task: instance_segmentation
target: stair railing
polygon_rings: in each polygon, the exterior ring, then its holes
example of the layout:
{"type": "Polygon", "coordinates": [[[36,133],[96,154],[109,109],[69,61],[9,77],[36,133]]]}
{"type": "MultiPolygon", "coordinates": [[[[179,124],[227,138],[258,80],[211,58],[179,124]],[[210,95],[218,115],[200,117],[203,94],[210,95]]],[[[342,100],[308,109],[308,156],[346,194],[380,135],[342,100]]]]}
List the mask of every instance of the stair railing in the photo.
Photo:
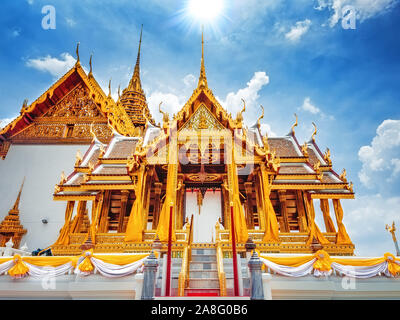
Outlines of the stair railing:
{"type": "Polygon", "coordinates": [[[216,237],[217,251],[216,249],[217,267],[218,275],[220,290],[220,294],[221,296],[225,296],[227,295],[226,284],[226,276],[224,270],[223,260],[223,256],[222,245],[219,236],[219,226],[217,223],[216,228],[216,237]]]}
{"type": "Polygon", "coordinates": [[[181,270],[179,274],[178,283],[178,296],[184,296],[185,289],[188,285],[189,279],[189,262],[191,259],[191,247],[193,236],[193,215],[192,215],[188,234],[187,243],[184,248],[183,253],[182,263],[181,270]]]}

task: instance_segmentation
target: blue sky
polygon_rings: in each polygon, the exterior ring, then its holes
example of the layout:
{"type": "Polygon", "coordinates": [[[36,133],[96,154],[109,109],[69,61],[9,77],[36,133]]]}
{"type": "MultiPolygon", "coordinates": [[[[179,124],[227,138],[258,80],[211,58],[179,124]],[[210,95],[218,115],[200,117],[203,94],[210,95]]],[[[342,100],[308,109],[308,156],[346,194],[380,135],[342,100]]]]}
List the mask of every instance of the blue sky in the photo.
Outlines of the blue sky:
{"type": "MultiPolygon", "coordinates": [[[[260,103],[265,107],[264,128],[271,135],[286,135],[294,121],[294,112],[300,117],[296,134],[300,142],[308,141],[313,130],[311,123],[315,122],[318,127],[317,141],[321,149],[330,148],[334,167],[338,173],[345,167],[356,192],[356,200],[344,200],[345,217],[344,221],[360,255],[381,255],[385,252],[394,250],[390,235],[385,231],[385,224],[395,220],[400,227],[400,107],[400,43],[399,38],[400,18],[400,5],[398,0],[311,0],[225,1],[223,15],[210,24],[205,24],[205,55],[208,83],[222,104],[233,114],[241,107],[239,98],[244,97],[249,105],[244,118],[250,126],[260,113],[260,103]],[[342,29],[341,6],[353,5],[357,13],[356,29],[342,29]]],[[[81,63],[88,69],[89,55],[93,53],[93,67],[95,77],[106,92],[111,77],[114,97],[119,83],[122,89],[127,86],[135,63],[141,23],[144,25],[141,66],[142,83],[155,119],[160,119],[156,110],[160,100],[171,113],[178,111],[190,96],[196,84],[199,71],[201,48],[201,26],[185,13],[186,0],[167,1],[161,0],[75,1],[2,0],[3,13],[0,17],[0,75],[0,119],[5,119],[0,125],[17,115],[25,98],[32,102],[74,64],[76,42],[80,42],[81,63]],[[42,29],[42,7],[51,4],[56,10],[56,30],[42,29]]]]}

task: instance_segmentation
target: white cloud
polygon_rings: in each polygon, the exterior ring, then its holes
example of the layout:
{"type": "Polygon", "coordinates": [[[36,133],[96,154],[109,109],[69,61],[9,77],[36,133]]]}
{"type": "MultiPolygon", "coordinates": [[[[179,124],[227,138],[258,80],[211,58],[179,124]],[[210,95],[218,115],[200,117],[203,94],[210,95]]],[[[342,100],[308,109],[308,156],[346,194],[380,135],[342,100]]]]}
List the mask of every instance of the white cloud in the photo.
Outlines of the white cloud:
{"type": "Polygon", "coordinates": [[[76,21],[71,18],[67,18],[65,19],[68,26],[73,27],[76,25],[76,21]]]}
{"type": "Polygon", "coordinates": [[[35,0],[27,0],[27,1],[29,5],[33,5],[34,1],[35,0]]]}
{"type": "Polygon", "coordinates": [[[305,20],[296,22],[295,26],[293,26],[289,32],[285,34],[286,39],[291,40],[289,41],[295,42],[299,41],[304,34],[307,33],[312,23],[310,23],[312,22],[308,19],[305,20]]]}
{"type": "Polygon", "coordinates": [[[0,129],[4,128],[7,125],[14,120],[17,116],[10,118],[8,118],[0,119],[0,129]]]}
{"type": "Polygon", "coordinates": [[[332,115],[326,114],[319,108],[312,102],[310,97],[306,97],[303,102],[302,106],[298,108],[298,110],[303,111],[310,113],[314,115],[319,115],[322,119],[335,120],[335,117],[332,115]]]}
{"type": "Polygon", "coordinates": [[[265,133],[267,133],[267,136],[270,137],[277,137],[277,134],[272,130],[270,125],[266,123],[264,123],[260,125],[260,129],[261,133],[264,137],[265,133]]]}
{"type": "Polygon", "coordinates": [[[398,4],[399,0],[318,0],[318,6],[314,9],[321,10],[328,9],[333,12],[329,20],[329,24],[332,28],[338,23],[342,16],[342,8],[349,5],[355,8],[358,21],[362,22],[366,20],[387,12],[393,8],[394,6],[398,4]]]}
{"type": "Polygon", "coordinates": [[[362,168],[358,175],[361,182],[366,186],[371,188],[375,186],[380,186],[384,182],[390,181],[397,176],[400,171],[400,120],[391,120],[389,119],[382,122],[378,127],[376,131],[376,135],[373,139],[370,145],[364,146],[361,147],[358,153],[359,159],[362,163],[362,168]]]}
{"type": "Polygon", "coordinates": [[[259,97],[259,92],[263,87],[269,83],[269,78],[266,72],[260,72],[255,72],[251,80],[247,83],[247,87],[240,89],[236,92],[230,92],[224,100],[217,98],[220,102],[223,107],[234,116],[242,109],[243,105],[242,98],[246,101],[246,105],[247,111],[255,109],[253,108],[258,108],[257,101],[259,97]]]}
{"type": "Polygon", "coordinates": [[[186,75],[183,79],[183,81],[186,87],[190,87],[190,88],[194,89],[194,86],[196,82],[196,78],[193,74],[190,74],[186,75]]]}
{"type": "Polygon", "coordinates": [[[14,29],[11,33],[11,34],[14,38],[18,37],[21,33],[21,30],[19,29],[14,29]]]}
{"type": "Polygon", "coordinates": [[[149,95],[147,99],[149,108],[152,115],[156,122],[162,122],[162,117],[159,112],[159,105],[161,101],[163,103],[161,107],[163,111],[168,113],[171,120],[172,115],[180,111],[186,101],[184,96],[179,96],[169,93],[163,93],[159,91],[155,91],[149,95]]]}
{"type": "Polygon", "coordinates": [[[301,107],[302,110],[309,112],[313,114],[317,114],[320,113],[320,109],[312,104],[311,101],[310,97],[306,97],[304,101],[302,106],[301,107]]]}
{"type": "Polygon", "coordinates": [[[44,57],[36,59],[29,59],[26,64],[27,66],[38,70],[44,72],[48,72],[54,77],[59,77],[63,75],[76,64],[76,59],[68,53],[62,53],[60,56],[61,59],[55,58],[48,55],[44,57]]]}
{"type": "Polygon", "coordinates": [[[363,256],[381,256],[387,252],[395,253],[395,250],[391,235],[385,229],[386,224],[392,224],[393,220],[398,226],[400,223],[399,213],[400,207],[400,197],[384,197],[379,194],[374,195],[368,195],[358,196],[353,200],[343,200],[342,203],[344,211],[344,222],[346,229],[356,248],[356,254],[363,256]]]}

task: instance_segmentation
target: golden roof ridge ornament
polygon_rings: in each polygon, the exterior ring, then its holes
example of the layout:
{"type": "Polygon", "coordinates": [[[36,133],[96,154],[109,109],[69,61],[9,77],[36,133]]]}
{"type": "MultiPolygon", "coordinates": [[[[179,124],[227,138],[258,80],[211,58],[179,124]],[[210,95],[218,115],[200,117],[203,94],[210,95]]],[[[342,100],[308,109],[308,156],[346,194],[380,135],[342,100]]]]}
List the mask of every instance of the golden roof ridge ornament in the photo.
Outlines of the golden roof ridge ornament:
{"type": "Polygon", "coordinates": [[[139,44],[136,62],[133,75],[128,86],[128,90],[138,91],[142,91],[141,87],[140,74],[140,63],[141,47],[142,39],[143,25],[142,23],[141,30],[139,44]]]}
{"type": "Polygon", "coordinates": [[[110,78],[108,87],[109,89],[108,99],[109,98],[111,98],[111,80],[113,79],[110,78]]]}
{"type": "Polygon", "coordinates": [[[295,123],[293,124],[291,128],[291,132],[294,137],[295,134],[295,127],[299,126],[298,125],[298,117],[296,113],[294,115],[296,119],[295,123]]]}
{"type": "Polygon", "coordinates": [[[93,76],[92,67],[92,61],[93,53],[91,53],[89,61],[89,66],[90,68],[88,76],[89,77],[93,76]]]}
{"type": "Polygon", "coordinates": [[[76,50],[76,54],[77,58],[76,65],[80,64],[79,48],[80,43],[79,41],[77,44],[76,50]]]}
{"type": "Polygon", "coordinates": [[[264,108],[261,104],[260,106],[262,110],[262,113],[260,117],[258,118],[257,123],[257,128],[260,129],[261,125],[260,121],[264,118],[264,108]]]}
{"type": "Polygon", "coordinates": [[[204,60],[204,26],[202,26],[202,49],[201,62],[201,66],[199,79],[198,84],[198,88],[202,89],[207,88],[208,88],[208,85],[206,75],[204,60]]]}
{"type": "Polygon", "coordinates": [[[162,106],[163,102],[160,102],[159,107],[159,111],[163,116],[163,127],[166,128],[168,126],[169,122],[169,114],[167,112],[163,112],[161,109],[161,104],[162,106]]]}
{"type": "Polygon", "coordinates": [[[311,142],[312,140],[315,144],[316,140],[315,137],[317,133],[317,127],[315,123],[313,121],[312,124],[314,127],[314,131],[311,137],[311,142]]]}

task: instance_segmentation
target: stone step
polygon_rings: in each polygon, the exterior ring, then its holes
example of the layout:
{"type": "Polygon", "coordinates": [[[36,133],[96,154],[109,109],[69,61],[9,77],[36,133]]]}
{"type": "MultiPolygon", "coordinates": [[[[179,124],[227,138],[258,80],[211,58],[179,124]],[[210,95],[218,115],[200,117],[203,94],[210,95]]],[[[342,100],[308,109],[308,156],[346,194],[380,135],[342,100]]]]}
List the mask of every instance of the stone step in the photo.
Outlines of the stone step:
{"type": "Polygon", "coordinates": [[[217,269],[217,262],[211,261],[191,261],[189,266],[190,270],[190,271],[195,270],[210,270],[217,269]]]}
{"type": "Polygon", "coordinates": [[[191,289],[219,289],[219,280],[214,278],[205,279],[207,278],[201,279],[197,279],[191,278],[189,281],[189,286],[187,286],[191,289]]]}
{"type": "Polygon", "coordinates": [[[190,271],[189,276],[191,278],[211,278],[218,279],[218,271],[215,269],[211,270],[194,270],[190,271]]]}
{"type": "Polygon", "coordinates": [[[192,256],[193,254],[196,255],[216,255],[216,250],[214,249],[192,249],[192,256]]]}
{"type": "Polygon", "coordinates": [[[196,297],[214,297],[211,299],[213,299],[220,296],[220,291],[219,289],[211,288],[196,289],[192,288],[186,288],[185,291],[185,296],[188,297],[192,297],[193,300],[196,297]]]}
{"type": "Polygon", "coordinates": [[[192,254],[191,257],[191,261],[195,262],[204,261],[209,261],[216,262],[216,256],[214,255],[206,255],[192,254]]]}

